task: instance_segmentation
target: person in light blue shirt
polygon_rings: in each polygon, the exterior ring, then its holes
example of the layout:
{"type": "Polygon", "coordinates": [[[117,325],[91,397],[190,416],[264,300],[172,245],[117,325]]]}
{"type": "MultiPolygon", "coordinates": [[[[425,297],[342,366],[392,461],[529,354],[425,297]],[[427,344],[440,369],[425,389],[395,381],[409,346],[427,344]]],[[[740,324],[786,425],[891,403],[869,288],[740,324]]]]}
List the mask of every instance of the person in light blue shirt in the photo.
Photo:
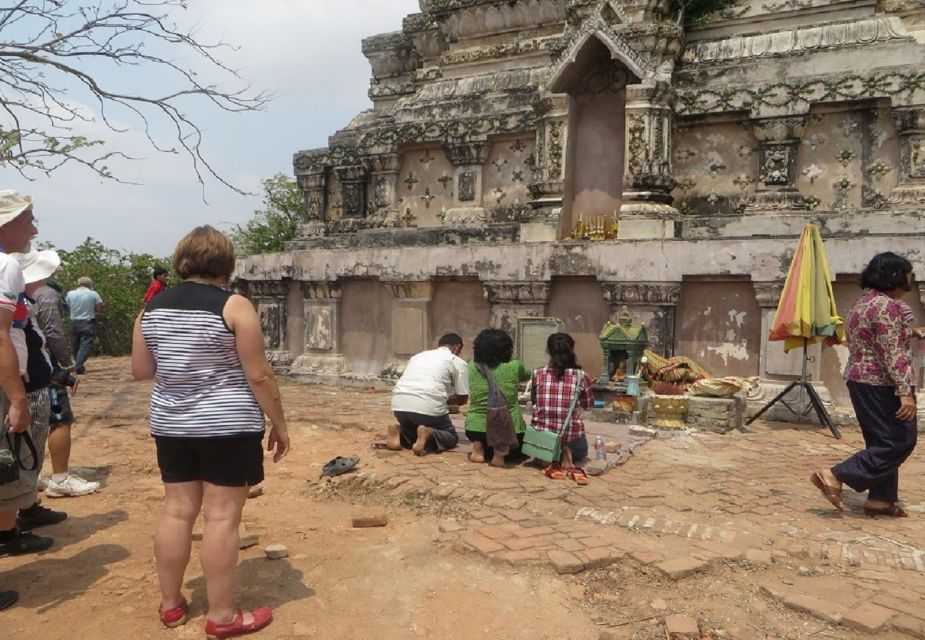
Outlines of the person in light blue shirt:
{"type": "Polygon", "coordinates": [[[103,305],[102,297],[93,289],[92,280],[88,277],[79,277],[77,288],[68,292],[66,296],[66,302],[69,309],[72,329],[72,343],[75,356],[75,372],[82,375],[85,371],[85,364],[91,350],[96,333],[97,314],[101,312],[103,305]]]}

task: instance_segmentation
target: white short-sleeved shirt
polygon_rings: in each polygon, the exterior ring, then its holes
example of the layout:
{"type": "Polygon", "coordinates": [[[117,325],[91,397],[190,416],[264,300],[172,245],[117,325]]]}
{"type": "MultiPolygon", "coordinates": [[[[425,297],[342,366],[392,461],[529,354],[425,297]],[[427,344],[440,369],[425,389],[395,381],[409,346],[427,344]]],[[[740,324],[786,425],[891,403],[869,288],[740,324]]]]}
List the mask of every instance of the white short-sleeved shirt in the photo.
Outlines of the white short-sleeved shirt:
{"type": "Polygon", "coordinates": [[[438,416],[448,413],[447,401],[450,395],[469,395],[468,369],[466,362],[454,354],[446,347],[439,348],[422,352],[411,358],[402,376],[394,387],[391,405],[392,410],[417,413],[425,415],[438,416]]]}
{"type": "Polygon", "coordinates": [[[18,262],[7,254],[0,252],[0,308],[13,313],[13,326],[11,332],[11,339],[14,345],[19,361],[19,371],[21,376],[26,373],[27,367],[28,352],[23,328],[28,319],[28,311],[24,292],[25,284],[22,269],[18,262]]]}

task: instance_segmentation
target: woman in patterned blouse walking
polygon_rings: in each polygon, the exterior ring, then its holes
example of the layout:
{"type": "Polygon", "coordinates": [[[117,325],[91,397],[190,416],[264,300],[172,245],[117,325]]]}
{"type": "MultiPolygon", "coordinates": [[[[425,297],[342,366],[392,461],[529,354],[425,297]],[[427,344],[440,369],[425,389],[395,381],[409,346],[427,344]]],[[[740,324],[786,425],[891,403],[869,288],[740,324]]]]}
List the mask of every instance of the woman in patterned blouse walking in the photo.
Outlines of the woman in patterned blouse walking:
{"type": "Polygon", "coordinates": [[[830,469],[823,469],[811,475],[811,481],[835,507],[845,510],[841,497],[843,483],[858,491],[869,491],[863,508],[866,515],[904,517],[908,515],[898,504],[898,469],[915,448],[917,436],[914,368],[910,339],[921,331],[911,329],[912,311],[900,298],[911,289],[912,266],[908,260],[890,252],[875,255],[861,275],[861,286],[870,290],[855,302],[848,316],[847,329],[849,358],[845,373],[846,383],[867,448],[830,469]]]}

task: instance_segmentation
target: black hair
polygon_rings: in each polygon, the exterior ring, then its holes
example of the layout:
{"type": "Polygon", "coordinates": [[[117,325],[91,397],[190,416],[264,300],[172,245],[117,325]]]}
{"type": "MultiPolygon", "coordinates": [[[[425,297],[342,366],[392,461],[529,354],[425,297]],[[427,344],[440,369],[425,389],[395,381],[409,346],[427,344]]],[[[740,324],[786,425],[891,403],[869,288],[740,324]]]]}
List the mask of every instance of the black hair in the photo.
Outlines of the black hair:
{"type": "Polygon", "coordinates": [[[892,252],[884,252],[874,256],[861,274],[860,283],[863,288],[876,290],[882,292],[888,292],[898,289],[910,290],[911,286],[908,280],[908,274],[913,271],[912,264],[906,259],[892,252]]]}
{"type": "Polygon", "coordinates": [[[550,357],[550,364],[553,368],[557,378],[562,379],[566,370],[570,368],[575,369],[581,368],[576,361],[576,356],[574,350],[574,339],[567,333],[558,332],[550,335],[547,340],[547,352],[550,357]]]}
{"type": "Polygon", "coordinates": [[[463,340],[458,334],[454,333],[445,333],[438,341],[438,346],[463,345],[463,340]]]}
{"type": "Polygon", "coordinates": [[[500,329],[485,329],[478,334],[473,343],[473,359],[475,363],[483,364],[491,369],[502,363],[510,361],[513,355],[513,340],[506,332],[500,329]]]}
{"type": "Polygon", "coordinates": [[[156,278],[160,276],[160,275],[167,274],[168,270],[163,267],[159,266],[155,266],[153,269],[153,277],[156,278]]]}

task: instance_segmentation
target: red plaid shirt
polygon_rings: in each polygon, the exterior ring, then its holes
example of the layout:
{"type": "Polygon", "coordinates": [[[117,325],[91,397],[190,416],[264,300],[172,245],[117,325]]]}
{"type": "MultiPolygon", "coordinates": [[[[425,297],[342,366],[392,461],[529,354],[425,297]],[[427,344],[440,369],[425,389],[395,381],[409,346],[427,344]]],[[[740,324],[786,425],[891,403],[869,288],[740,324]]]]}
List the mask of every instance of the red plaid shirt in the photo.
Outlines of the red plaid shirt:
{"type": "Polygon", "coordinates": [[[551,431],[560,431],[567,416],[579,375],[581,380],[579,396],[570,423],[562,435],[562,442],[570,442],[582,436],[585,430],[581,417],[580,407],[589,408],[593,406],[594,396],[591,386],[592,382],[587,373],[580,369],[567,369],[562,379],[557,379],[553,368],[548,365],[536,369],[532,376],[531,394],[533,405],[532,426],[538,430],[551,431]]]}

